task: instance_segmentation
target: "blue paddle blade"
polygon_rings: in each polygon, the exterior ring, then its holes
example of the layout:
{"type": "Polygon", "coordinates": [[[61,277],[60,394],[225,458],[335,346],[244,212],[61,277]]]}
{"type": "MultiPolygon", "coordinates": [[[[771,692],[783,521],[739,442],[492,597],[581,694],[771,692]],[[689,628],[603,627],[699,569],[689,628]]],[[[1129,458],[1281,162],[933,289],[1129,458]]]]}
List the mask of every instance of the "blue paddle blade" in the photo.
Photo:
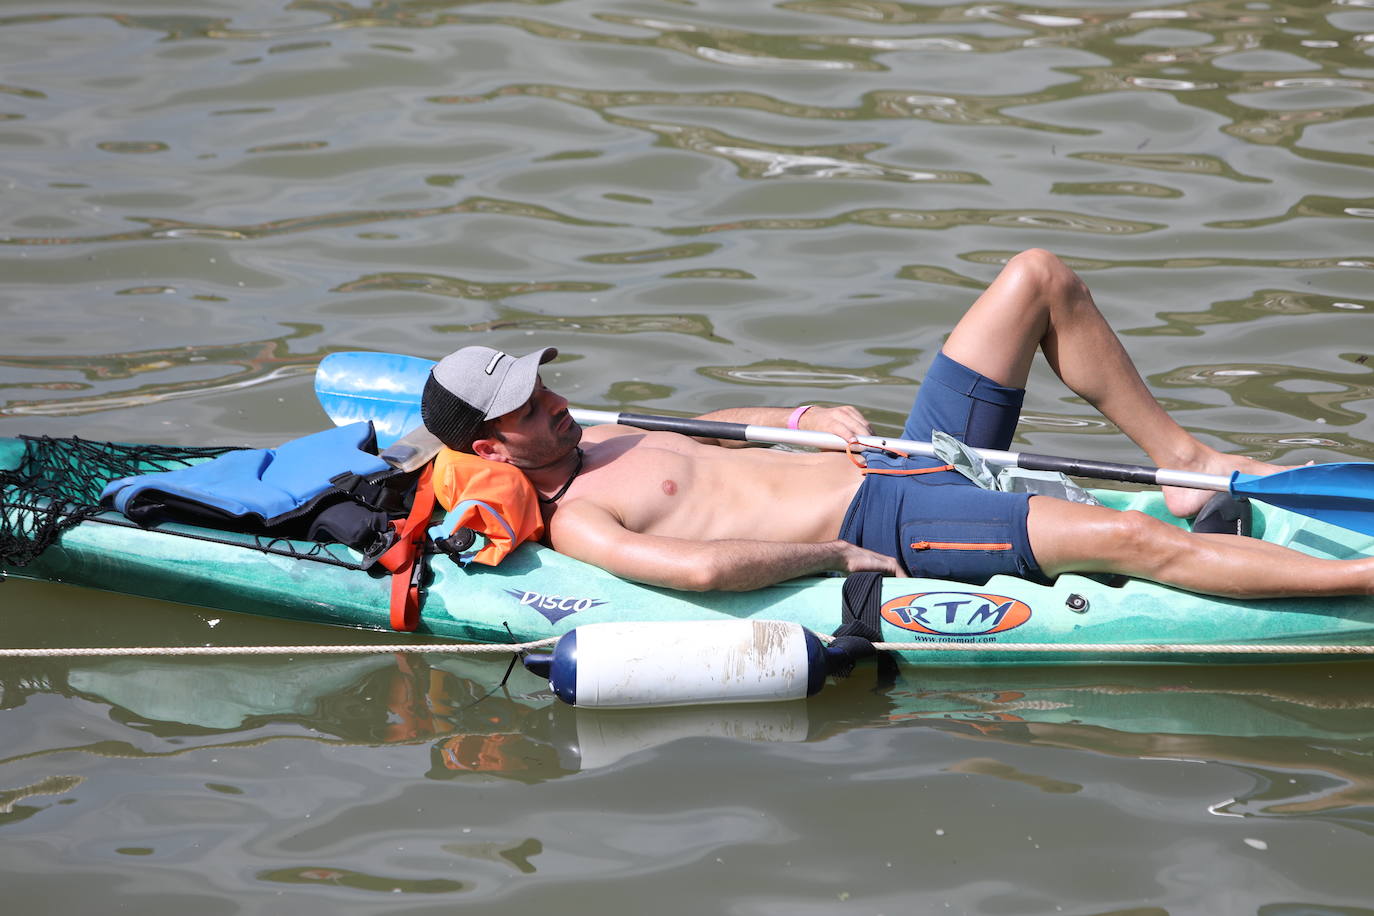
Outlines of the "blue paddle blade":
{"type": "Polygon", "coordinates": [[[420,396],[434,361],[398,354],[363,352],[340,352],[326,356],[317,369],[315,384],[317,398],[324,411],[337,426],[363,420],[372,420],[377,433],[379,447],[384,448],[420,425],[420,396]]]}
{"type": "Polygon", "coordinates": [[[1262,476],[1233,474],[1231,491],[1234,495],[1248,497],[1363,534],[1374,536],[1374,462],[1348,462],[1305,466],[1262,476]]]}

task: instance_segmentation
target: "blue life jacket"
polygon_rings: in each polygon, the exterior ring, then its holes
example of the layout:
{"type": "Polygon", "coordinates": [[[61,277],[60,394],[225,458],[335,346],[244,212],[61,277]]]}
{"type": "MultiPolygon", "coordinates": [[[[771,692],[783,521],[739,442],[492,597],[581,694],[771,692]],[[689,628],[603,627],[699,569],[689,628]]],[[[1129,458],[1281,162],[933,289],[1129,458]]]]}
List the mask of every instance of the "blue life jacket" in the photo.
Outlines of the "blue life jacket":
{"type": "Polygon", "coordinates": [[[309,435],[272,449],[235,450],[212,460],[183,469],[116,479],[105,487],[100,500],[142,525],[168,520],[276,536],[336,541],[358,548],[369,555],[387,547],[391,530],[389,515],[405,513],[395,492],[390,494],[393,505],[386,505],[383,483],[399,473],[376,455],[375,434],[371,422],[360,422],[309,435]]]}

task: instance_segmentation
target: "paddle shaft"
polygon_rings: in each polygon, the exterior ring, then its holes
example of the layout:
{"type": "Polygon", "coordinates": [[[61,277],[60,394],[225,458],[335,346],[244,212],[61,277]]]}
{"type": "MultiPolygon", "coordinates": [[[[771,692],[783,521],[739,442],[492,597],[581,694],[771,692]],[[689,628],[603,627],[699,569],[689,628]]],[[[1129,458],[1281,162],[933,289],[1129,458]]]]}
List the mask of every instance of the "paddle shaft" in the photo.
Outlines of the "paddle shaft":
{"type": "MultiPolygon", "coordinates": [[[[845,450],[846,442],[842,437],[828,433],[716,421],[618,412],[571,409],[572,417],[582,425],[618,424],[654,431],[674,432],[690,436],[762,443],[801,446],[832,450],[845,450]]],[[[1084,478],[1110,480],[1157,486],[1175,486],[1225,492],[1230,492],[1230,477],[1093,460],[985,449],[970,449],[989,463],[998,466],[1012,466],[1028,470],[1053,471],[1084,478]]],[[[932,443],[865,435],[855,441],[864,448],[895,451],[927,458],[937,457],[932,443]]]]}
{"type": "MultiPolygon", "coordinates": [[[[337,424],[367,418],[378,424],[378,437],[388,447],[384,456],[394,466],[409,470],[421,465],[437,453],[440,444],[419,425],[419,396],[433,363],[414,357],[386,353],[345,352],[329,354],[320,364],[315,387],[322,406],[337,424]]],[[[841,437],[827,433],[686,418],[575,409],[570,412],[581,425],[618,424],[701,437],[840,450],[847,446],[841,437]]],[[[1225,492],[1232,490],[1230,477],[1098,461],[1002,451],[974,449],[989,464],[1065,473],[1074,476],[1160,486],[1176,486],[1225,492]]],[[[933,444],[880,437],[861,437],[858,441],[864,448],[894,449],[910,455],[936,458],[933,444]]]]}

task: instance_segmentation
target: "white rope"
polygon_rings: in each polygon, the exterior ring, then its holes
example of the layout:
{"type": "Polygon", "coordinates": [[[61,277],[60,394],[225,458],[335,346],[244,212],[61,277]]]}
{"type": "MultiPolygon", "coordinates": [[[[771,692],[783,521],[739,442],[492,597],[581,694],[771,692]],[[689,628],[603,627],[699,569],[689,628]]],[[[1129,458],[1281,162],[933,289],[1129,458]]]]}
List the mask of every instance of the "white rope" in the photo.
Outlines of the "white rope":
{"type": "Polygon", "coordinates": [[[990,643],[982,644],[931,642],[927,643],[874,643],[875,648],[883,651],[988,652],[1037,652],[1195,655],[1200,654],[1319,655],[1374,655],[1374,645],[1276,644],[1086,644],[1063,645],[1050,643],[990,643]]]}
{"type": "MultiPolygon", "coordinates": [[[[141,656],[251,656],[340,655],[390,653],[455,654],[505,654],[550,647],[557,642],[555,637],[530,642],[507,644],[479,644],[457,643],[271,646],[201,646],[50,648],[0,648],[0,658],[124,657],[141,656]]],[[[895,652],[1066,653],[1189,655],[1374,655],[1374,645],[1276,644],[1091,644],[920,642],[916,643],[874,643],[876,649],[895,652]]]]}

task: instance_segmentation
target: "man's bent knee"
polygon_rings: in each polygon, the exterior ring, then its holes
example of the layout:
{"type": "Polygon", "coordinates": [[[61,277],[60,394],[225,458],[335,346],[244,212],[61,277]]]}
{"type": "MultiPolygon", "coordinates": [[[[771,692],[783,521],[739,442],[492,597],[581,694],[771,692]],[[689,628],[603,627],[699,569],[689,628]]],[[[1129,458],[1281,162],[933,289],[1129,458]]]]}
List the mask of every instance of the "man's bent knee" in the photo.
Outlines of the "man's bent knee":
{"type": "Polygon", "coordinates": [[[1037,297],[1054,302],[1063,302],[1086,292],[1086,285],[1058,256],[1045,249],[1034,248],[1023,251],[1009,260],[1003,272],[1012,280],[1033,290],[1037,297]]]}
{"type": "Polygon", "coordinates": [[[1138,511],[1122,511],[1032,497],[1028,526],[1032,549],[1044,572],[1051,577],[1070,572],[1121,573],[1146,576],[1168,565],[1181,549],[1186,549],[1182,542],[1186,534],[1173,526],[1138,511]]]}
{"type": "Polygon", "coordinates": [[[1189,549],[1186,542],[1188,535],[1181,529],[1139,511],[1129,510],[1116,513],[1118,517],[1103,534],[1099,549],[1110,566],[1104,570],[1155,579],[1176,560],[1180,552],[1189,549]]]}

